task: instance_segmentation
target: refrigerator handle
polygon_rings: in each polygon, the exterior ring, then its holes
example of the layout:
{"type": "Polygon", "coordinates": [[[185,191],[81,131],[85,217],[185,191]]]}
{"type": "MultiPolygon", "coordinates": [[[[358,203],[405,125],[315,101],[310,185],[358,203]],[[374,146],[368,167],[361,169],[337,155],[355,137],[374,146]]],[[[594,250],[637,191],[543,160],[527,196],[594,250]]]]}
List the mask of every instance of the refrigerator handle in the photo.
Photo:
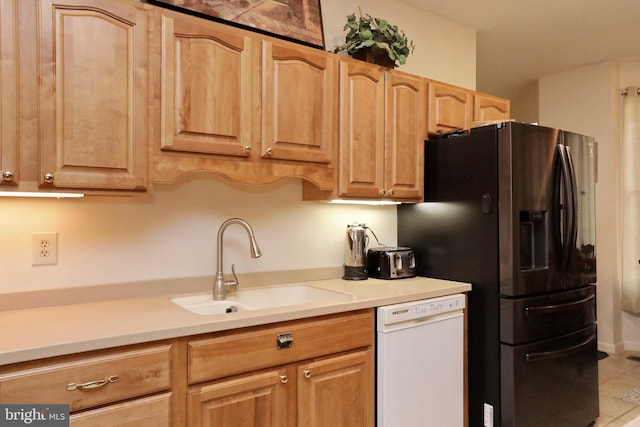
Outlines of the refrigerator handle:
{"type": "Polygon", "coordinates": [[[525,360],[528,362],[533,362],[541,360],[557,358],[562,357],[581,351],[584,347],[588,345],[596,338],[596,333],[590,335],[590,337],[583,341],[577,344],[558,350],[551,351],[547,352],[529,353],[525,353],[525,360]]]}
{"type": "Polygon", "coordinates": [[[576,240],[577,234],[576,219],[577,205],[575,176],[572,162],[568,147],[561,144],[557,146],[560,162],[560,170],[561,182],[557,185],[561,185],[563,190],[563,199],[558,201],[562,206],[562,240],[561,238],[562,253],[560,267],[560,272],[567,272],[576,240]]]}

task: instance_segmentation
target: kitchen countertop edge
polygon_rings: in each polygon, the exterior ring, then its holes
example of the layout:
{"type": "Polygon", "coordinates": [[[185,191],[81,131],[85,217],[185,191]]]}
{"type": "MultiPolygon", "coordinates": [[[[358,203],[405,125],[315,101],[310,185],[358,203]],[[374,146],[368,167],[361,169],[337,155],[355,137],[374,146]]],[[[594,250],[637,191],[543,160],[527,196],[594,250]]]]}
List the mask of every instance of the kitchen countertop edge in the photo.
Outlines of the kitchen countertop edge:
{"type": "Polygon", "coordinates": [[[84,303],[0,311],[0,324],[13,326],[4,329],[3,337],[0,341],[0,366],[45,358],[208,333],[378,307],[388,305],[467,292],[471,290],[471,284],[430,278],[417,277],[401,280],[383,280],[349,281],[334,279],[282,284],[281,286],[303,284],[336,291],[352,295],[353,299],[347,302],[298,305],[217,315],[203,315],[192,313],[174,304],[170,299],[186,294],[174,294],[90,302],[84,303]]]}

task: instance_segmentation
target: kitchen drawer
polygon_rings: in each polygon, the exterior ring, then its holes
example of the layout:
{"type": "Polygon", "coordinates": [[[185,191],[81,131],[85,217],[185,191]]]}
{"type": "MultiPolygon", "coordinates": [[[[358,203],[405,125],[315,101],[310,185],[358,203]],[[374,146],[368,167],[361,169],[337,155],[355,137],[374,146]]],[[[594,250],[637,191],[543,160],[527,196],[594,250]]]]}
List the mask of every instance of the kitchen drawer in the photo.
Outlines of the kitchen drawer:
{"type": "Polygon", "coordinates": [[[373,345],[374,339],[374,323],[373,310],[363,310],[345,314],[323,316],[312,319],[279,323],[271,325],[236,330],[191,340],[188,344],[188,380],[191,384],[316,357],[373,345]],[[290,333],[293,340],[288,348],[277,349],[277,335],[290,333]]]}
{"type": "Polygon", "coordinates": [[[105,427],[109,426],[120,427],[145,427],[149,426],[158,427],[166,427],[170,426],[171,393],[159,395],[153,396],[133,400],[75,414],[70,417],[70,427],[105,427]]]}
{"type": "Polygon", "coordinates": [[[20,364],[0,371],[0,401],[4,404],[69,404],[72,411],[109,403],[170,389],[170,345],[156,345],[124,349],[49,359],[45,361],[20,364]],[[80,385],[73,390],[73,383],[80,385]]]}

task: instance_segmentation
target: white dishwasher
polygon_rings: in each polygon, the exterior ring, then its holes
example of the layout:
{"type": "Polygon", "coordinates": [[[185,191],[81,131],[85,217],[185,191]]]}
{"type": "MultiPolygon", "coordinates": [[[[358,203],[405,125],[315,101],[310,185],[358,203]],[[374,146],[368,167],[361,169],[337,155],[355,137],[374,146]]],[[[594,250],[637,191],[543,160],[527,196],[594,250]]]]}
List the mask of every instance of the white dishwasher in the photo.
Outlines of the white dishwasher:
{"type": "Polygon", "coordinates": [[[464,419],[464,364],[464,318],[465,296],[460,294],[446,296],[377,308],[377,400],[377,427],[462,427],[464,419]]]}

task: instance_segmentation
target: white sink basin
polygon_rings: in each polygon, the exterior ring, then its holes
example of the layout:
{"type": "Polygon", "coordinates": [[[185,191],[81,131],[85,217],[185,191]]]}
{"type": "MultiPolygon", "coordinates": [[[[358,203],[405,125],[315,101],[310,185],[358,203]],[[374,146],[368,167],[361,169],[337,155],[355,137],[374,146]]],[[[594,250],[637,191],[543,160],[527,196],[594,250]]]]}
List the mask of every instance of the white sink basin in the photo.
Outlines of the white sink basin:
{"type": "Polygon", "coordinates": [[[290,286],[266,287],[260,288],[242,289],[236,292],[228,292],[225,301],[214,301],[211,293],[185,297],[173,298],[171,301],[181,307],[198,314],[214,315],[229,312],[235,307],[236,311],[255,310],[297,305],[312,304],[325,304],[353,301],[353,296],[348,294],[307,285],[292,285],[290,286]]]}

